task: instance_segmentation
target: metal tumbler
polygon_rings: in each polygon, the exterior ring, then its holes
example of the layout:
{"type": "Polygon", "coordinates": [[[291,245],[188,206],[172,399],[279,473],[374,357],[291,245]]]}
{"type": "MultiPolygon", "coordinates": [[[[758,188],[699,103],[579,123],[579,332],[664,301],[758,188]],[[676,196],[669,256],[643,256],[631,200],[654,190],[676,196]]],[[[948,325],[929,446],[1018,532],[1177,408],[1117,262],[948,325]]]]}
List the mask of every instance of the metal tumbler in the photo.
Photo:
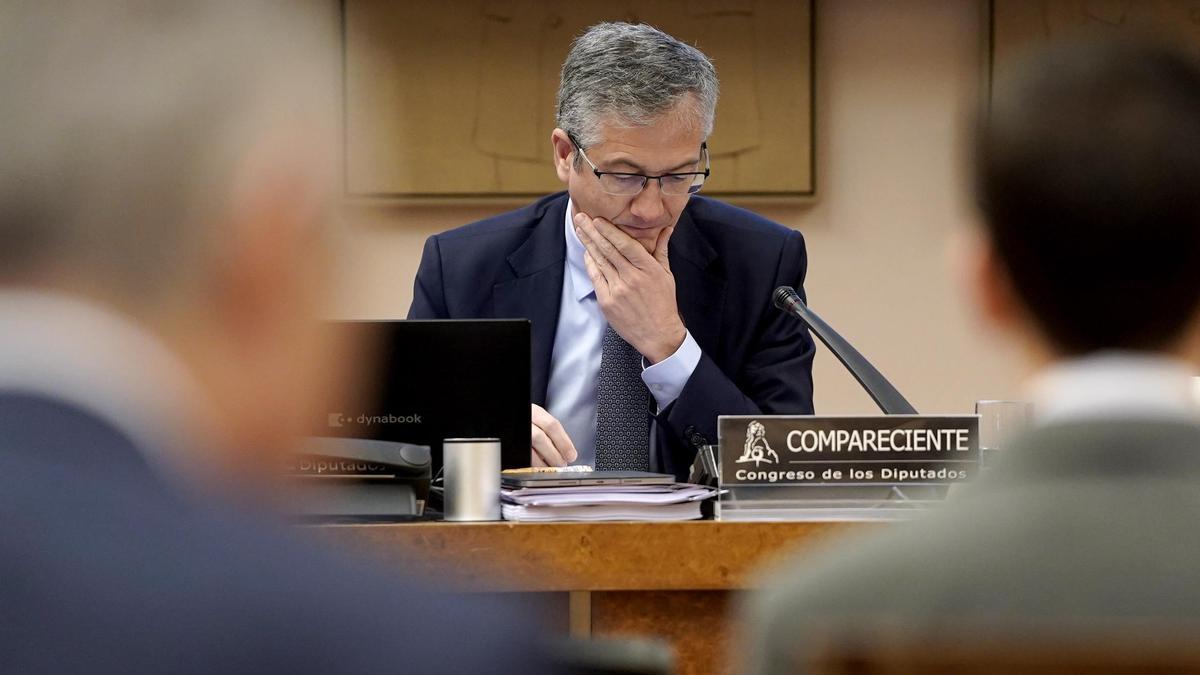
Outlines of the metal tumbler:
{"type": "Polygon", "coordinates": [[[498,438],[455,438],[443,440],[444,472],[444,520],[449,521],[500,521],[501,443],[498,438]]]}

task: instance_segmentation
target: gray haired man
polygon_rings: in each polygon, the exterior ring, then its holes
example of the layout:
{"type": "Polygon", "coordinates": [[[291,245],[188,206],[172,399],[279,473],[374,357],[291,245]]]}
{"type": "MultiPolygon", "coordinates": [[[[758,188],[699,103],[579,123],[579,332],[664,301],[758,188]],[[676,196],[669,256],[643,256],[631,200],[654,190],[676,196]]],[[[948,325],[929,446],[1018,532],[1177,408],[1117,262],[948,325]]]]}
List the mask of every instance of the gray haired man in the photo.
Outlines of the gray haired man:
{"type": "Polygon", "coordinates": [[[0,304],[0,654],[5,672],[174,673],[245,672],[531,672],[545,667],[529,637],[537,630],[483,597],[449,599],[399,584],[396,577],[298,542],[224,502],[258,502],[266,483],[249,477],[283,465],[278,454],[319,407],[337,358],[315,320],[329,284],[326,224],[329,121],[320,97],[324,34],[316,3],[64,0],[0,3],[0,304]]]}
{"type": "Polygon", "coordinates": [[[533,324],[532,465],[589,464],[601,469],[653,469],[685,478],[699,444],[716,441],[716,415],[812,412],[812,339],[796,322],[771,308],[770,291],[783,283],[801,290],[808,264],[802,235],[747,211],[696,195],[710,175],[707,142],[714,120],[719,87],[713,66],[699,50],[647,25],[602,22],[576,39],[561,70],[556,127],[550,139],[556,173],[568,189],[521,208],[429,238],[417,276],[409,318],[529,318],[533,324]]]}

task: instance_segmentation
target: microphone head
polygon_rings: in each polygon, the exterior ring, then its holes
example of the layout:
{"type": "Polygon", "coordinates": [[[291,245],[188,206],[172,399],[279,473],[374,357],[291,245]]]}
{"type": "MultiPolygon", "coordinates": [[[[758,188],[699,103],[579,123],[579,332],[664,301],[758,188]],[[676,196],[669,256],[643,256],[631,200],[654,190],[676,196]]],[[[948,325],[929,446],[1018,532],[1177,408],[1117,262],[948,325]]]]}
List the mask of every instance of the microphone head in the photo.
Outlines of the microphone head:
{"type": "Polygon", "coordinates": [[[780,309],[786,311],[790,310],[794,305],[800,302],[799,297],[793,287],[784,285],[776,288],[773,294],[773,301],[775,306],[780,309]]]}

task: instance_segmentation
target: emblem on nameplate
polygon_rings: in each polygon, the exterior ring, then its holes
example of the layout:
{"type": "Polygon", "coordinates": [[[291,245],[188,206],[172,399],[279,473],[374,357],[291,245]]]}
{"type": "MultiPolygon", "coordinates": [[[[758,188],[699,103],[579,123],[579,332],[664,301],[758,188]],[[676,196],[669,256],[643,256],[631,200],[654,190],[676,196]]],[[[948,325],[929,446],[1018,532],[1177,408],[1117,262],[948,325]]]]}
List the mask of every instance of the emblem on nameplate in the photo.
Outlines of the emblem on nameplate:
{"type": "Polygon", "coordinates": [[[779,456],[771,447],[766,437],[766,428],[756,420],[751,420],[747,426],[742,455],[735,462],[740,464],[752,462],[757,466],[764,463],[771,463],[778,464],[780,460],[779,456]]]}

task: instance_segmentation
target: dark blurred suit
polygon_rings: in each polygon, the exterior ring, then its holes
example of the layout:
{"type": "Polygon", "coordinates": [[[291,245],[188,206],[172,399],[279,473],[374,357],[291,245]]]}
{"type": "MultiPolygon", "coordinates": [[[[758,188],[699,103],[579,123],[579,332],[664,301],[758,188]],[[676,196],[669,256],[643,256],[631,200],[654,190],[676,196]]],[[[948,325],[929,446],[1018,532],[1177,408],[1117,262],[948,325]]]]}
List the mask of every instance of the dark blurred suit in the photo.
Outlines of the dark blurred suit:
{"type": "Polygon", "coordinates": [[[148,464],[142,449],[110,423],[74,406],[45,397],[0,390],[0,668],[8,672],[409,672],[413,673],[538,672],[541,666],[527,646],[534,632],[528,623],[484,597],[452,598],[403,587],[373,568],[356,565],[295,541],[271,527],[202,506],[173,491],[148,464]]]}
{"type": "MultiPolygon", "coordinates": [[[[704,354],[678,398],[657,415],[658,467],[684,480],[696,454],[688,435],[693,429],[715,444],[717,414],[796,414],[813,412],[811,367],[815,344],[800,323],[771,306],[771,293],[780,284],[792,285],[802,294],[807,262],[803,235],[740,208],[694,195],[683,211],[669,245],[679,313],[704,354]]],[[[530,318],[533,346],[532,402],[545,407],[561,298],[566,251],[563,226],[568,198],[562,191],[526,207],[431,237],[426,244],[417,276],[409,318],[530,318]]]]}
{"type": "Polygon", "coordinates": [[[999,467],[921,521],[887,530],[860,545],[843,547],[823,556],[796,558],[775,571],[771,593],[758,593],[746,617],[754,635],[742,652],[754,673],[788,673],[796,655],[805,653],[804,637],[812,627],[833,628],[838,635],[853,636],[870,620],[891,620],[920,636],[967,618],[1019,628],[1044,619],[1054,626],[1065,620],[1200,619],[1200,537],[1193,536],[1200,521],[1200,427],[1182,420],[1116,418],[1056,424],[1033,432],[1005,454],[999,467]]]}

